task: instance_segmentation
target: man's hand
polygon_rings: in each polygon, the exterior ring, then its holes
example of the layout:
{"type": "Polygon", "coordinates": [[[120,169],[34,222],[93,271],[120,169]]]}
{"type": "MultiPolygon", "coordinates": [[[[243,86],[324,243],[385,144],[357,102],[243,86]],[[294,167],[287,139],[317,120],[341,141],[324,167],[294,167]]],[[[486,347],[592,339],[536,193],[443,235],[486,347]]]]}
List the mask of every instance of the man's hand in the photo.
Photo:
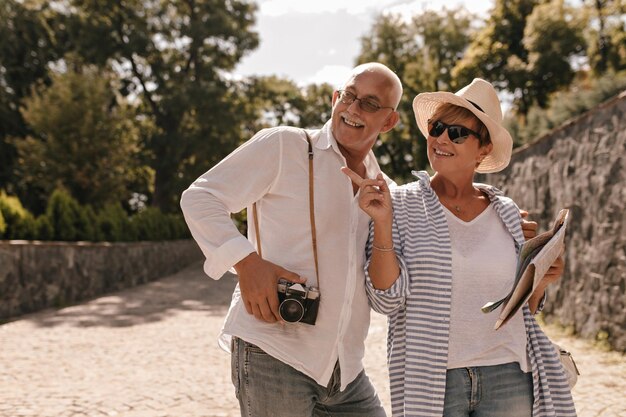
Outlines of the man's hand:
{"type": "Polygon", "coordinates": [[[526,220],[528,216],[528,212],[524,210],[520,210],[520,212],[522,219],[521,225],[524,237],[527,240],[534,238],[537,234],[538,226],[537,222],[526,220]]]}
{"type": "Polygon", "coordinates": [[[300,277],[296,274],[270,262],[264,260],[255,251],[234,265],[239,277],[239,284],[242,298],[248,314],[252,314],[258,319],[270,323],[281,321],[278,309],[277,282],[282,278],[288,281],[304,284],[306,283],[306,279],[300,277]]]}

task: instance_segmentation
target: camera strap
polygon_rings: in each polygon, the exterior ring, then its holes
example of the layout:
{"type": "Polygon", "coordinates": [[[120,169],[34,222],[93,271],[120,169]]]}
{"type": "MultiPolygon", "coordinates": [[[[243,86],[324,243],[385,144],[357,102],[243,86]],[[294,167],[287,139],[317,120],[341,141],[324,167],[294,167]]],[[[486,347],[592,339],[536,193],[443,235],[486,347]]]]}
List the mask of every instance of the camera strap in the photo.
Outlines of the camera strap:
{"type": "MultiPolygon", "coordinates": [[[[315,266],[317,286],[318,292],[320,289],[319,280],[317,247],[314,206],[313,157],[313,149],[310,137],[307,132],[303,130],[307,140],[308,144],[309,174],[309,208],[311,229],[311,233],[313,250],[315,266]]],[[[253,218],[257,242],[257,248],[259,256],[262,257],[262,253],[260,233],[257,212],[257,205],[255,201],[253,204],[253,218]]]]}

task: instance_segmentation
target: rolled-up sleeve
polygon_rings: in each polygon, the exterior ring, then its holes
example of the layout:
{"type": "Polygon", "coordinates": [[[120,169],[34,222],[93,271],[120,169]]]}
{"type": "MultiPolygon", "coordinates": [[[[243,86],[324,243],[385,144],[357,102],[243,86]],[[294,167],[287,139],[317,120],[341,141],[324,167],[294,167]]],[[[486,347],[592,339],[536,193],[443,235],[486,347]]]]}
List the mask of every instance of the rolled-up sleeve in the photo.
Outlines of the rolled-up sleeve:
{"type": "Polygon", "coordinates": [[[392,235],[393,233],[394,248],[396,248],[396,256],[400,270],[398,277],[391,287],[385,290],[377,289],[373,286],[369,272],[369,267],[371,260],[373,237],[373,228],[370,223],[370,232],[366,249],[366,253],[367,259],[364,267],[366,280],[366,288],[371,307],[377,312],[383,314],[388,315],[404,305],[406,298],[409,294],[409,276],[407,266],[401,254],[402,248],[400,238],[395,221],[394,221],[392,235]]]}
{"type": "Polygon", "coordinates": [[[375,311],[382,314],[388,315],[404,305],[408,292],[408,275],[405,263],[401,256],[396,254],[400,267],[400,274],[392,286],[385,290],[376,289],[372,284],[368,271],[370,260],[368,259],[365,266],[366,284],[366,288],[371,307],[375,311]]]}
{"type": "Polygon", "coordinates": [[[279,160],[282,146],[279,131],[267,129],[260,132],[199,178],[182,194],[180,205],[190,232],[205,256],[204,270],[212,279],[218,279],[235,264],[255,250],[251,242],[239,232],[231,218],[231,213],[236,213],[249,206],[269,191],[281,168],[281,164],[267,162],[279,160]]]}

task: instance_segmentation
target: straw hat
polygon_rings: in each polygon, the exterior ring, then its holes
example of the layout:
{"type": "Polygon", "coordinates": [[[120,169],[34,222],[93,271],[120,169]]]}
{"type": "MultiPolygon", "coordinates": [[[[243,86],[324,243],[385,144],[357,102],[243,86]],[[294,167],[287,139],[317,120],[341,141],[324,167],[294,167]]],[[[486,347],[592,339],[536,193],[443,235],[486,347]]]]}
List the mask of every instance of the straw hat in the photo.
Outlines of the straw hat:
{"type": "Polygon", "coordinates": [[[448,103],[465,108],[472,112],[477,118],[481,120],[488,130],[493,147],[492,151],[488,154],[475,170],[480,173],[498,172],[506,167],[509,163],[512,150],[512,137],[502,124],[503,118],[499,99],[493,86],[489,82],[476,77],[471,83],[455,93],[445,92],[433,92],[417,94],[413,102],[413,107],[418,127],[424,136],[428,138],[428,121],[441,103],[448,103]]]}

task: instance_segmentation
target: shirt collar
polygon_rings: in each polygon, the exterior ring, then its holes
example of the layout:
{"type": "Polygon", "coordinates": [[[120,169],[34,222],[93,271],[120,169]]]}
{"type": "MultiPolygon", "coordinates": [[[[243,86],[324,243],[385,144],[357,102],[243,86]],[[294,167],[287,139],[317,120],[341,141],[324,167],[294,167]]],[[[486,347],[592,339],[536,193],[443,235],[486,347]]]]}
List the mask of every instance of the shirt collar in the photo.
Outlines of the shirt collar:
{"type": "MultiPolygon", "coordinates": [[[[491,185],[480,183],[473,183],[473,186],[486,193],[490,200],[493,201],[499,196],[503,196],[504,194],[501,190],[491,185]]],[[[412,171],[412,175],[413,175],[423,182],[424,184],[429,186],[431,178],[427,171],[412,171]]]]}
{"type": "Polygon", "coordinates": [[[332,134],[331,125],[331,120],[328,120],[323,127],[312,135],[312,140],[315,148],[325,150],[331,147],[337,152],[340,153],[336,140],[332,134]]]}
{"type": "MultiPolygon", "coordinates": [[[[332,132],[331,125],[331,120],[329,120],[319,131],[312,135],[312,140],[316,149],[325,150],[332,148],[335,153],[343,158],[337,142],[332,132]]],[[[375,178],[378,174],[382,172],[380,167],[372,150],[370,150],[364,161],[366,169],[367,175],[370,178],[375,178]]],[[[383,173],[384,178],[388,184],[396,184],[383,173]]]]}

